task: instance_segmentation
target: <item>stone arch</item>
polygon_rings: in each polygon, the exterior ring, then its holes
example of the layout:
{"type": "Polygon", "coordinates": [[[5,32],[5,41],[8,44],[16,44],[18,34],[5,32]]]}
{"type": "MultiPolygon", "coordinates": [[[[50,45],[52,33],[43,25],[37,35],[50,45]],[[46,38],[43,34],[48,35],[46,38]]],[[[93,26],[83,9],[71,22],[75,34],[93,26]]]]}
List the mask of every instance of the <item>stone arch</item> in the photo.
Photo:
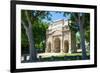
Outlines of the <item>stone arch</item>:
{"type": "Polygon", "coordinates": [[[61,46],[60,42],[60,38],[55,38],[54,43],[54,51],[55,53],[59,53],[60,51],[60,44],[61,46]]]}
{"type": "Polygon", "coordinates": [[[51,52],[51,42],[48,42],[48,48],[47,52],[51,52]]]}
{"type": "Polygon", "coordinates": [[[68,53],[69,49],[69,43],[66,39],[64,42],[64,47],[63,51],[64,53],[68,53]]]}

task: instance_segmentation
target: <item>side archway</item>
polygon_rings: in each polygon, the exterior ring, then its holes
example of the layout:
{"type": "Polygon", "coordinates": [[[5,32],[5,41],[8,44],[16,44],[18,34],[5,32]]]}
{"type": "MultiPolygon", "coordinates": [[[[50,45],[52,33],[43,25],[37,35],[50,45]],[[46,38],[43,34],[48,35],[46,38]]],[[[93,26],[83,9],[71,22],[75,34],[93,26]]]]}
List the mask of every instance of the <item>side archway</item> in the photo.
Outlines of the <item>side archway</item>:
{"type": "Polygon", "coordinates": [[[49,41],[48,45],[48,49],[47,52],[51,52],[51,43],[49,41]]]}
{"type": "Polygon", "coordinates": [[[65,40],[64,43],[64,47],[63,51],[64,53],[68,53],[69,49],[69,44],[67,40],[65,40]]]}

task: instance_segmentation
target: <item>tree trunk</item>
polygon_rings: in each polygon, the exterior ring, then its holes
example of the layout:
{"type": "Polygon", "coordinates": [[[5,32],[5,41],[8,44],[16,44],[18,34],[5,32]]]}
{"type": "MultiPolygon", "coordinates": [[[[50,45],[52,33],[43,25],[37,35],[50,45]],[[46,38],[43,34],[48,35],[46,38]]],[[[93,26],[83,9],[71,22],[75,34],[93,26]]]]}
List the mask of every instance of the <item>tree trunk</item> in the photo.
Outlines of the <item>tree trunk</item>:
{"type": "Polygon", "coordinates": [[[32,62],[37,60],[37,55],[36,50],[34,44],[35,46],[34,39],[34,38],[32,30],[32,25],[28,15],[28,13],[29,12],[25,11],[26,18],[28,23],[28,25],[27,27],[25,23],[22,19],[21,22],[23,25],[26,31],[26,34],[28,38],[29,44],[30,56],[30,61],[32,62]]]}
{"type": "Polygon", "coordinates": [[[36,50],[34,44],[34,39],[33,35],[32,28],[29,28],[26,33],[28,38],[29,43],[30,55],[30,61],[36,61],[37,59],[37,55],[36,50]]]}
{"type": "Polygon", "coordinates": [[[82,58],[83,60],[87,59],[86,53],[85,42],[85,38],[83,26],[84,22],[85,21],[81,21],[80,16],[80,12],[78,15],[78,22],[80,26],[80,32],[81,42],[82,54],[82,58]]]}

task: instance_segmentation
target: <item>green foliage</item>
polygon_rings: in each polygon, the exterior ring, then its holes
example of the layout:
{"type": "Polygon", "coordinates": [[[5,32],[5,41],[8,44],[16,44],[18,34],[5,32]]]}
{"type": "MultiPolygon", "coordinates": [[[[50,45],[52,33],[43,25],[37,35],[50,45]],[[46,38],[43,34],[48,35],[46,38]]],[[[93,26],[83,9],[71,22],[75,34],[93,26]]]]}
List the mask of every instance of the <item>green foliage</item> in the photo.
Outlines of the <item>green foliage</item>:
{"type": "Polygon", "coordinates": [[[87,13],[85,15],[85,23],[84,24],[85,36],[87,42],[90,42],[90,15],[91,14],[87,13]]]}
{"type": "MultiPolygon", "coordinates": [[[[88,13],[84,13],[84,19],[85,17],[84,22],[83,28],[85,33],[85,38],[87,42],[90,42],[90,14],[88,13]]],[[[76,20],[78,17],[78,13],[71,13],[70,20],[72,21],[70,25],[69,23],[70,30],[74,31],[75,32],[79,32],[79,26],[77,22],[76,24],[77,20],[76,20]],[[75,17],[76,17],[76,18],[75,19],[75,17]]],[[[82,20],[82,15],[81,18],[82,20]]]]}
{"type": "MultiPolygon", "coordinates": [[[[34,39],[35,45],[34,43],[35,47],[36,49],[37,47],[37,51],[39,48],[40,52],[39,50],[40,53],[42,51],[43,53],[45,46],[46,32],[47,27],[48,29],[48,23],[44,22],[43,19],[50,20],[51,20],[50,16],[51,16],[48,11],[37,11],[27,10],[29,18],[29,20],[30,20],[32,24],[32,28],[34,39]]],[[[25,29],[24,28],[22,24],[21,26],[21,44],[22,52],[29,51],[29,44],[25,29]]],[[[26,18],[25,14],[25,10],[21,10],[21,20],[23,20],[24,21],[26,26],[28,27],[29,25],[26,18]]]]}
{"type": "MultiPolygon", "coordinates": [[[[78,36],[77,33],[78,32],[80,32],[80,26],[78,23],[79,22],[78,19],[78,15],[79,13],[74,13],[76,12],[72,13],[74,12],[70,13],[72,12],[68,13],[66,13],[65,11],[64,16],[69,15],[70,15],[70,19],[68,20],[71,20],[71,23],[68,24],[70,28],[70,30],[75,32],[76,34],[76,42],[77,48],[80,48],[81,41],[81,37],[80,36],[79,37],[80,33],[79,34],[78,36]]],[[[83,30],[85,35],[84,34],[86,43],[90,44],[90,14],[88,13],[80,13],[81,14],[80,19],[81,20],[83,20],[83,22],[81,21],[82,24],[84,22],[83,26],[83,30]],[[84,20],[82,19],[83,17],[84,15],[84,20]]],[[[88,49],[90,45],[88,45],[87,44],[86,49],[88,49]]]]}
{"type": "Polygon", "coordinates": [[[35,47],[38,49],[40,49],[44,50],[45,49],[45,45],[46,35],[46,29],[48,28],[48,24],[47,24],[43,22],[39,22],[41,21],[37,22],[38,23],[34,25],[36,26],[33,26],[33,33],[35,40],[34,39],[35,43],[35,47]]]}
{"type": "Polygon", "coordinates": [[[21,53],[24,54],[25,53],[29,53],[29,48],[28,50],[29,46],[28,39],[24,28],[22,24],[21,27],[21,49],[22,47],[21,51],[22,49],[21,53]]]}

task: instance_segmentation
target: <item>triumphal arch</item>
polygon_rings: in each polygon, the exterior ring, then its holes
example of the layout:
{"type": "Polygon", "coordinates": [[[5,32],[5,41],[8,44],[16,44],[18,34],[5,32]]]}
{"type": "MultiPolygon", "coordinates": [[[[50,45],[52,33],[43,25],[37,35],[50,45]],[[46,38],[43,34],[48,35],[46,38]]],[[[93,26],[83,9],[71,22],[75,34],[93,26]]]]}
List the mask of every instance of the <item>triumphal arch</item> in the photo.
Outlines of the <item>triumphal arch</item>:
{"type": "Polygon", "coordinates": [[[63,20],[58,20],[53,23],[50,25],[49,26],[46,32],[46,47],[45,52],[48,53],[72,53],[76,51],[76,46],[75,33],[74,32],[70,30],[69,25],[68,27],[69,22],[72,22],[68,20],[65,20],[61,19],[63,20]]]}

